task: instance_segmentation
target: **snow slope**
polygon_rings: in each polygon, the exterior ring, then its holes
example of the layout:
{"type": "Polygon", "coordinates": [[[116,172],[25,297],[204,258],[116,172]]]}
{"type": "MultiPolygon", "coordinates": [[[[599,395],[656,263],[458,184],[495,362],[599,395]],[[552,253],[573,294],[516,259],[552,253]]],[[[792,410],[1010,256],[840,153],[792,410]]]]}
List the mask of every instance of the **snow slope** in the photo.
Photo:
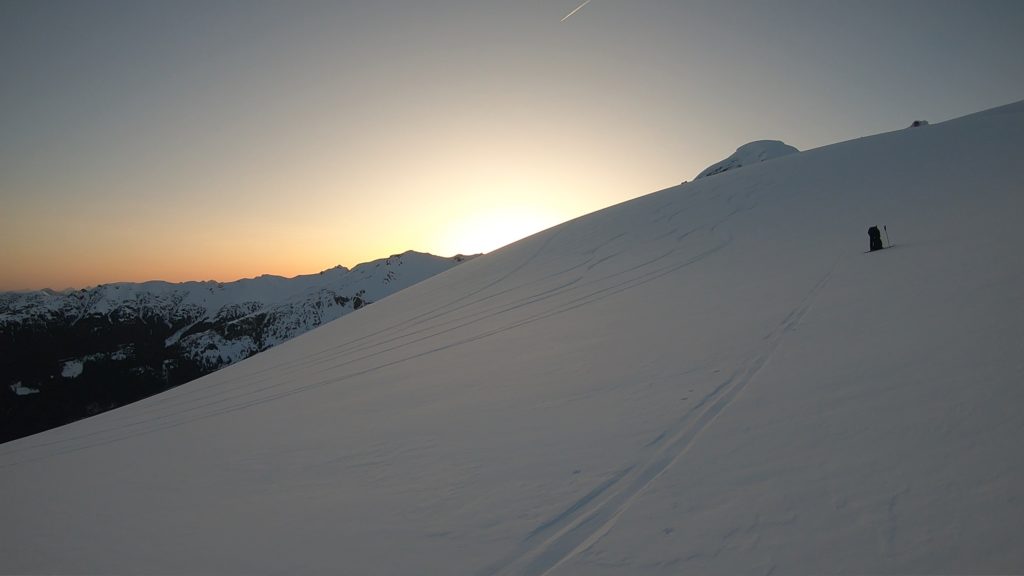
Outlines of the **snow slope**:
{"type": "Polygon", "coordinates": [[[447,271],[380,302],[198,381],[98,417],[0,446],[0,504],[5,512],[0,544],[1,573],[436,574],[525,574],[1018,573],[1024,571],[1024,305],[1024,235],[1023,102],[945,123],[873,136],[791,155],[662,191],[574,220],[447,271]],[[864,255],[871,224],[887,224],[895,248],[864,255]]]}
{"type": "Polygon", "coordinates": [[[710,166],[697,175],[694,179],[699,179],[718,174],[748,165],[755,164],[799,152],[799,150],[780,141],[772,140],[759,140],[742,145],[731,155],[725,159],[710,166]]]}

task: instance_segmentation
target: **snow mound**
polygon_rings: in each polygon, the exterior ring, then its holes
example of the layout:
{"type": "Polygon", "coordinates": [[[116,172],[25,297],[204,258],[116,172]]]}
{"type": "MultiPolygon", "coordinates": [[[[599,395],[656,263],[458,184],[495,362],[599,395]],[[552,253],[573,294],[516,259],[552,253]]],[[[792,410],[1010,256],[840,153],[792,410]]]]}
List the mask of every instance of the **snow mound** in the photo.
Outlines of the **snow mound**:
{"type": "Polygon", "coordinates": [[[748,165],[755,164],[799,152],[796,148],[777,140],[759,140],[742,145],[730,157],[710,166],[697,175],[695,179],[711,176],[748,165]]]}

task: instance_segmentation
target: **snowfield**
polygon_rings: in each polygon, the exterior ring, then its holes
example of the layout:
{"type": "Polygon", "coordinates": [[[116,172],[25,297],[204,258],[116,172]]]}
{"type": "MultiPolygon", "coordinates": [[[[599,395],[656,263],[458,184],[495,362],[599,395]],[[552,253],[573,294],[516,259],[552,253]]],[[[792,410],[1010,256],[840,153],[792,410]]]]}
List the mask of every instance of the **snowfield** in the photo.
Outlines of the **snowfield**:
{"type": "Polygon", "coordinates": [[[362,574],[904,574],[1024,572],[1024,205],[1024,102],[959,119],[855,140],[730,170],[581,217],[449,270],[377,303],[214,374],[130,406],[0,446],[1,573],[362,574]],[[866,255],[868,226],[886,224],[894,248],[866,255]]]}

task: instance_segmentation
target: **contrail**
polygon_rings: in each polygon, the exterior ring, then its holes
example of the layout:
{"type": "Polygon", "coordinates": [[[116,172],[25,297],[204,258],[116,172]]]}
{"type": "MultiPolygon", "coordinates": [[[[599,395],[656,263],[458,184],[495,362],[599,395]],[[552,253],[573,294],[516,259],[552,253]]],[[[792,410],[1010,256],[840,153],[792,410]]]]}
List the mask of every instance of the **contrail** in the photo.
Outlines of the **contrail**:
{"type": "Polygon", "coordinates": [[[573,15],[589,3],[592,0],[586,0],[583,2],[573,10],[564,17],[562,18],[560,22],[563,22],[573,15]]]}

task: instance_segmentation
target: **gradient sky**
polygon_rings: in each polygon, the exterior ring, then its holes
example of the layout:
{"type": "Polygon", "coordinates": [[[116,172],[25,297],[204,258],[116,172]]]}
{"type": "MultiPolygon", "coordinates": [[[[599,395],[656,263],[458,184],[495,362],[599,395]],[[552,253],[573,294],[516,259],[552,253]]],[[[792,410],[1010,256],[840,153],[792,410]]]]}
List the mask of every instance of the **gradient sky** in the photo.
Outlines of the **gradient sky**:
{"type": "Polygon", "coordinates": [[[233,279],[268,273],[288,276],[357,263],[412,249],[446,255],[486,251],[568,219],[681,182],[753,139],[780,139],[802,150],[905,126],[917,118],[937,122],[1024,98],[1024,1],[777,0],[773,1],[595,0],[561,23],[582,0],[442,0],[334,2],[0,0],[0,289],[80,287],[115,281],[233,279]]]}

